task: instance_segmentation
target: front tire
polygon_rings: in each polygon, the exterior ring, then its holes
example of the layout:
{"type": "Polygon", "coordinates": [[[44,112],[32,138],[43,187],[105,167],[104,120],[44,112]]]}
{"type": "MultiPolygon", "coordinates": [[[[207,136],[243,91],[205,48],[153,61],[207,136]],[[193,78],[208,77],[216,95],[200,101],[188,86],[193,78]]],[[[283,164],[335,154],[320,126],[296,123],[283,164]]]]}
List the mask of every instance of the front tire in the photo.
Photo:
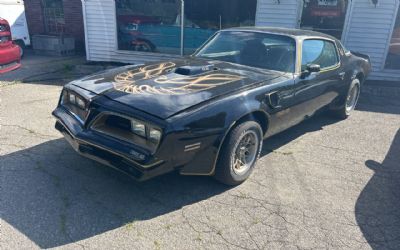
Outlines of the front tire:
{"type": "Polygon", "coordinates": [[[238,185],[242,183],[250,176],[259,157],[262,148],[263,138],[263,133],[259,124],[254,121],[248,121],[238,125],[230,132],[223,145],[217,164],[216,172],[214,177],[220,182],[229,185],[238,185]]]}
{"type": "Polygon", "coordinates": [[[359,97],[361,90],[361,85],[360,80],[356,78],[357,79],[354,79],[350,85],[349,89],[345,98],[344,97],[344,102],[339,109],[335,110],[333,110],[333,113],[337,118],[342,119],[347,119],[351,114],[351,113],[355,108],[358,102],[359,97]]]}

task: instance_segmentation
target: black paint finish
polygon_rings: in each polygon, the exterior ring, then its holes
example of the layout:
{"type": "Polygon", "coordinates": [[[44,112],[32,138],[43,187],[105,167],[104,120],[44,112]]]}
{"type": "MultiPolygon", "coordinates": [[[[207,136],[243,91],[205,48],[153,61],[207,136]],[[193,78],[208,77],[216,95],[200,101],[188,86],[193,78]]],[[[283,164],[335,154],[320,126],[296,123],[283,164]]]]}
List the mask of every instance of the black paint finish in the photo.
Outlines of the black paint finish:
{"type": "MultiPolygon", "coordinates": [[[[65,86],[90,101],[89,114],[85,121],[80,121],[60,103],[53,114],[57,119],[56,127],[79,153],[111,166],[139,180],[144,180],[178,168],[182,174],[199,175],[213,175],[218,155],[224,140],[231,128],[245,119],[254,119],[260,123],[267,137],[280,132],[302,121],[324,107],[336,108],[344,103],[344,99],[351,82],[356,77],[363,81],[369,74],[371,67],[368,57],[345,52],[339,41],[331,37],[315,32],[284,29],[242,28],[236,30],[248,32],[263,32],[290,36],[296,40],[298,51],[305,38],[327,39],[336,43],[341,64],[332,69],[311,74],[303,78],[298,66],[295,74],[261,69],[231,63],[188,57],[173,61],[154,63],[144,65],[123,67],[103,72],[74,81],[65,86]],[[155,153],[148,152],[139,145],[134,145],[94,131],[89,126],[101,112],[109,112],[145,121],[161,129],[163,133],[159,146],[155,153]],[[139,154],[144,155],[141,159],[134,157],[139,154]]],[[[296,54],[301,56],[301,50],[296,54]]]]}

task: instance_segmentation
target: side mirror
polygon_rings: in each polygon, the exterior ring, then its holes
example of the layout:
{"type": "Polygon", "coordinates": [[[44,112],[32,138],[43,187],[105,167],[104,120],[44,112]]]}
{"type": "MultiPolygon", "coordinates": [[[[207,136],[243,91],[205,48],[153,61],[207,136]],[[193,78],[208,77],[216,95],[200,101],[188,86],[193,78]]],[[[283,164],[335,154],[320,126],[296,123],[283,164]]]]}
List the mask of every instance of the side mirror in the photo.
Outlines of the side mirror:
{"type": "Polygon", "coordinates": [[[306,70],[304,70],[301,74],[301,78],[303,79],[307,77],[312,73],[316,73],[321,71],[321,69],[320,65],[316,64],[308,64],[306,68],[306,70]]]}
{"type": "Polygon", "coordinates": [[[321,68],[320,65],[314,64],[311,64],[307,65],[307,71],[309,71],[311,73],[316,72],[320,72],[321,68]]]}

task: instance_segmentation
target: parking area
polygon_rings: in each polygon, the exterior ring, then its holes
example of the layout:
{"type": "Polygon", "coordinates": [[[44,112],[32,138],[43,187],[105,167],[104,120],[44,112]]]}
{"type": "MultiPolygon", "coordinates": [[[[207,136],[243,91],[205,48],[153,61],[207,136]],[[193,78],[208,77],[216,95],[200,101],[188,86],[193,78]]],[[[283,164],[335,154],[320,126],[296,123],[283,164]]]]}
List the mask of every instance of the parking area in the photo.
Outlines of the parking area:
{"type": "Polygon", "coordinates": [[[137,183],[117,172],[76,154],[55,129],[51,111],[55,108],[61,88],[61,84],[9,82],[3,81],[0,88],[0,244],[2,249],[17,249],[62,247],[68,249],[86,248],[93,249],[309,249],[400,249],[400,105],[371,102],[366,98],[348,120],[338,121],[323,113],[287,131],[265,141],[262,156],[251,178],[240,187],[226,187],[207,177],[187,177],[172,173],[144,183],[137,183]]]}

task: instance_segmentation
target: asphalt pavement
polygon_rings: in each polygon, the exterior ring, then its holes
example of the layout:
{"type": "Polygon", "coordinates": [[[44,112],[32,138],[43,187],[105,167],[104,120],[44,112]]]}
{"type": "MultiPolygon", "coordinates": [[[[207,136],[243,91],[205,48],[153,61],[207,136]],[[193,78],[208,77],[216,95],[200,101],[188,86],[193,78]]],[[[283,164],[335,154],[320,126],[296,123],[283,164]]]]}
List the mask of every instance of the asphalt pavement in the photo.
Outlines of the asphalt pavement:
{"type": "Polygon", "coordinates": [[[60,84],[1,82],[0,90],[0,249],[34,249],[38,248],[91,249],[400,249],[400,106],[364,101],[349,119],[340,122],[323,113],[265,141],[262,156],[249,180],[238,187],[226,187],[207,177],[195,177],[183,176],[173,173],[142,183],[136,183],[120,173],[77,155],[54,128],[55,119],[50,115],[57,103],[61,88],[60,84]]]}

